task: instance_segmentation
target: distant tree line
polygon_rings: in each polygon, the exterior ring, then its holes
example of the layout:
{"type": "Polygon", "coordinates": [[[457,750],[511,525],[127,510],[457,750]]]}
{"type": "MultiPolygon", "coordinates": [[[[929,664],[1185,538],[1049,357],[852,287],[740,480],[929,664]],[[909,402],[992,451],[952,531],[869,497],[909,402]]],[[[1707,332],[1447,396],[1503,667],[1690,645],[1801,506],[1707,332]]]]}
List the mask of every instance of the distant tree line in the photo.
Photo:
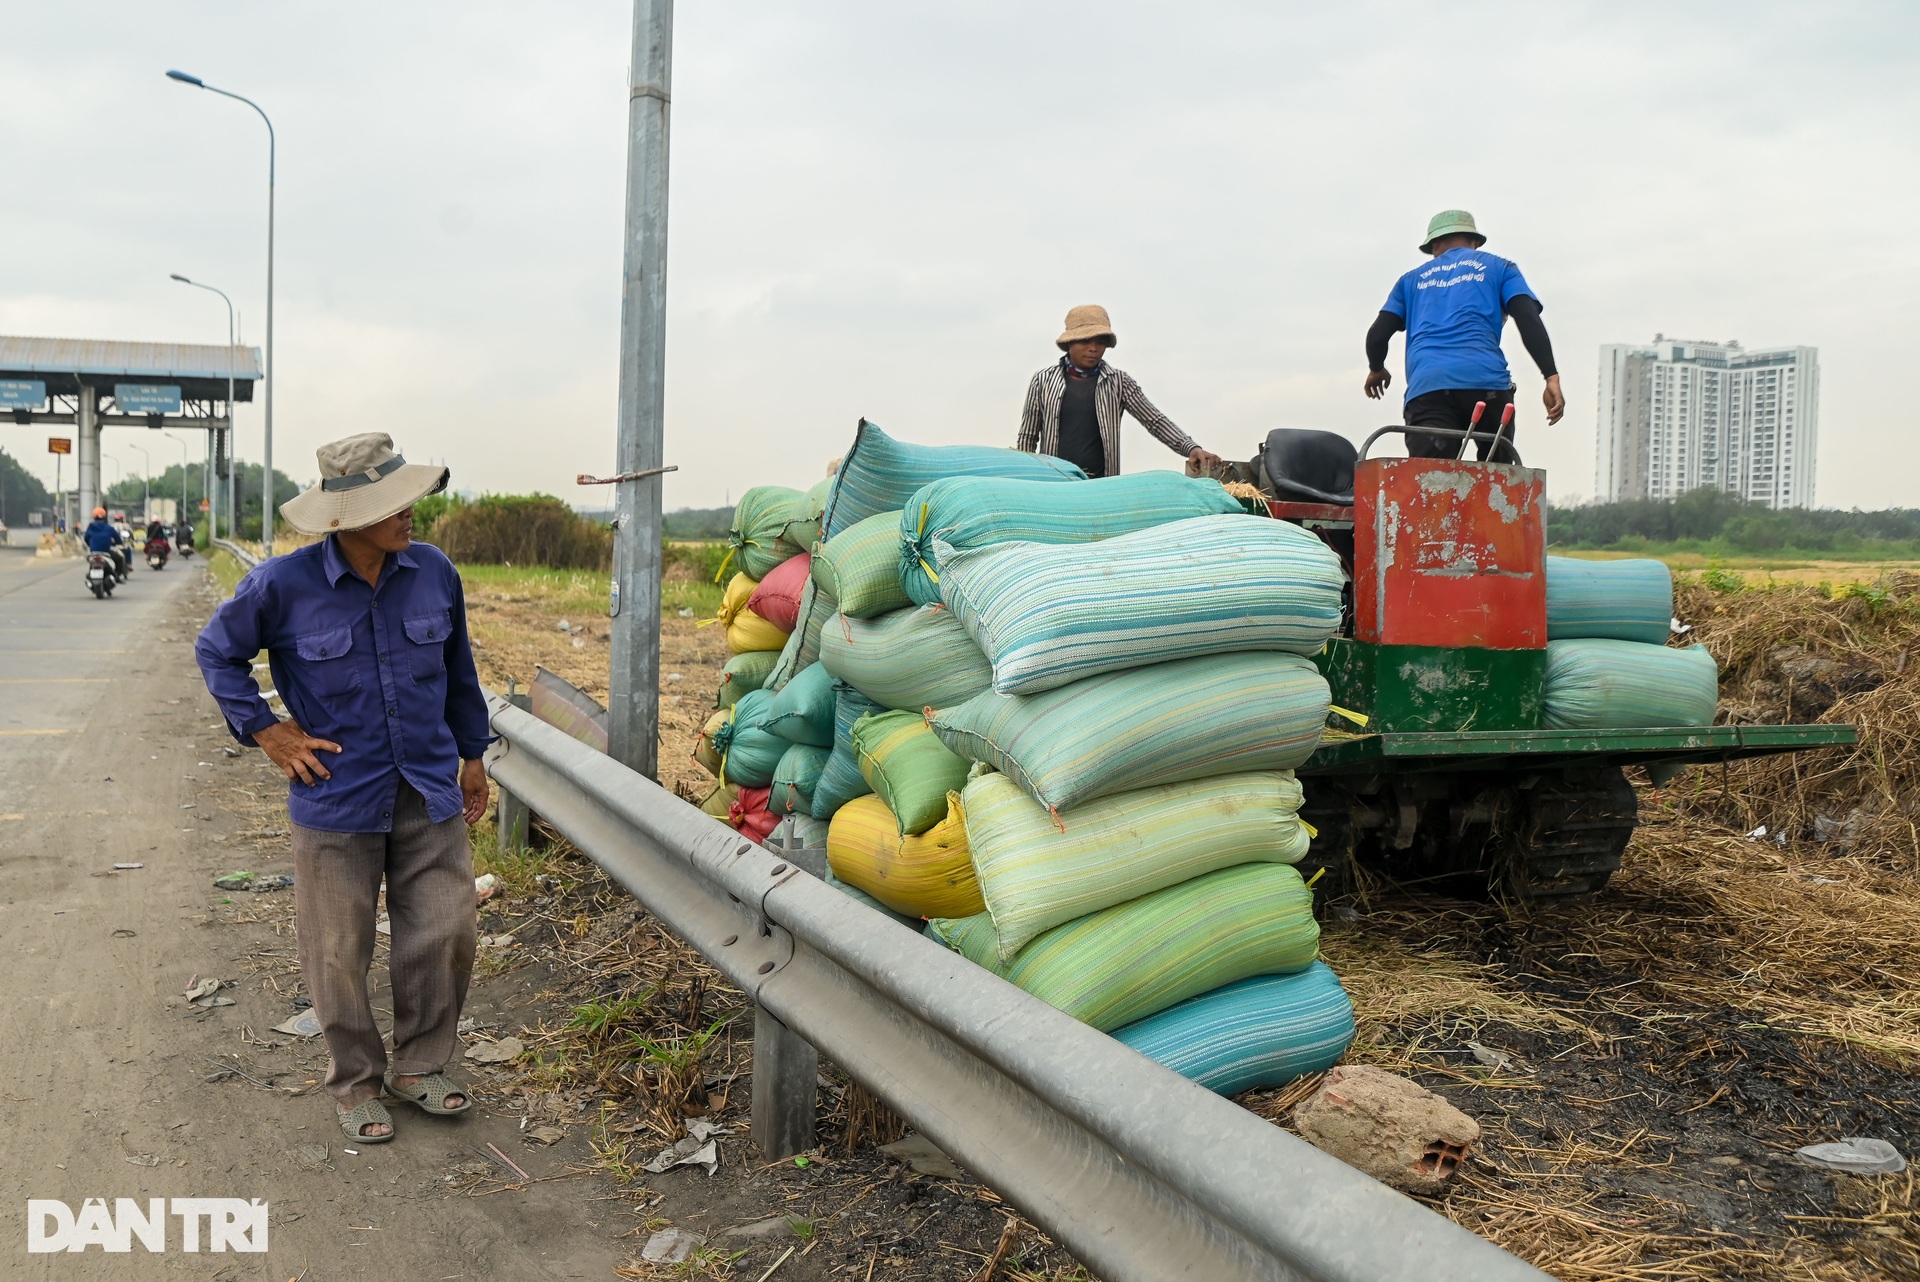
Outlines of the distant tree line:
{"type": "Polygon", "coordinates": [[[683,509],[665,514],[663,518],[663,531],[666,538],[690,540],[726,538],[735,510],[729,507],[706,509],[683,509]]]}
{"type": "Polygon", "coordinates": [[[1653,546],[1682,545],[1700,550],[1747,553],[1818,552],[1887,557],[1920,555],[1920,509],[1890,509],[1878,511],[1810,509],[1772,509],[1711,488],[1700,488],[1670,500],[1636,500],[1551,508],[1546,522],[1551,546],[1570,549],[1635,550],[1653,546]]]}
{"type": "Polygon", "coordinates": [[[541,494],[519,495],[485,495],[469,501],[454,493],[428,496],[414,506],[415,537],[435,545],[456,562],[608,571],[611,567],[613,532],[609,525],[582,516],[556,497],[541,494]]]}
{"type": "Polygon", "coordinates": [[[52,508],[53,497],[41,482],[4,451],[0,449],[0,524],[27,526],[27,512],[52,508]]]}

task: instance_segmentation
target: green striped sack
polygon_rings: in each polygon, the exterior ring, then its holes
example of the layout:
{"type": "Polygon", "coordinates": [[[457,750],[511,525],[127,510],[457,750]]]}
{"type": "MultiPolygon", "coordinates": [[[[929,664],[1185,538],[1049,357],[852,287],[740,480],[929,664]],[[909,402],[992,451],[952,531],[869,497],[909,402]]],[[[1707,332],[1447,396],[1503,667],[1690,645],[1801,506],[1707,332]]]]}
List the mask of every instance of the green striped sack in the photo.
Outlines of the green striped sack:
{"type": "Polygon", "coordinates": [[[939,710],[929,721],[935,733],[955,754],[994,766],[1045,806],[1064,810],[1100,797],[1142,787],[1239,771],[1293,769],[1306,761],[1318,744],[1329,706],[1329,687],[1311,660],[1278,651],[1196,657],[1104,674],[1034,694],[1002,695],[989,690],[962,704],[939,710]]]}
{"type": "Polygon", "coordinates": [[[1698,727],[1712,725],[1717,711],[1717,664],[1704,646],[1671,647],[1608,639],[1573,639],[1548,642],[1543,721],[1548,729],[1604,729],[1646,727],[1698,727]]]}
{"type": "Polygon", "coordinates": [[[852,748],[851,729],[861,716],[886,710],[844,682],[836,680],[833,686],[836,698],[834,747],[815,789],[812,813],[815,819],[830,820],[840,807],[856,797],[867,795],[872,791],[861,772],[852,748]]]}
{"type": "Polygon", "coordinates": [[[872,422],[861,420],[853,444],[841,462],[828,505],[823,531],[828,539],[876,513],[899,510],[912,495],[923,486],[947,476],[972,475],[1028,478],[1045,481],[1085,480],[1085,473],[1076,465],[1054,457],[998,447],[967,445],[925,446],[894,440],[872,422]]]}
{"type": "Polygon", "coordinates": [[[1668,639],[1674,604],[1671,572],[1663,562],[1651,559],[1592,560],[1546,556],[1547,622],[1549,639],[1612,639],[1662,645],[1668,639]]]}
{"type": "Polygon", "coordinates": [[[783,486],[759,486],[748,489],[737,504],[729,536],[730,551],[714,581],[723,581],[729,569],[745,572],[750,579],[757,581],[788,558],[808,550],[817,534],[817,513],[809,514],[807,495],[783,486]]]}
{"type": "Polygon", "coordinates": [[[831,595],[810,578],[802,591],[797,623],[783,647],[777,654],[776,661],[765,682],[765,688],[778,693],[802,670],[818,661],[820,637],[826,621],[836,613],[836,604],[831,595]]]}
{"type": "Polygon", "coordinates": [[[993,689],[1004,694],[1033,693],[1111,671],[1209,654],[1274,650],[1310,655],[1322,649],[1340,621],[1343,573],[1337,556],[1318,538],[1287,522],[1244,515],[1217,515],[1183,520],[1092,544],[1056,546],[1009,542],[971,550],[941,550],[939,563],[944,599],[994,666],[993,689]]]}
{"type": "Polygon", "coordinates": [[[731,718],[715,730],[711,738],[712,749],[720,758],[720,779],[724,782],[751,788],[770,787],[775,770],[790,743],[759,726],[758,722],[769,710],[773,696],[763,689],[743,695],[730,710],[731,718]]]}
{"type": "Polygon", "coordinates": [[[831,749],[794,742],[783,754],[773,773],[768,808],[775,815],[810,815],[815,789],[831,749]]]}
{"type": "Polygon", "coordinates": [[[1050,812],[1004,775],[984,770],[966,784],[962,797],[969,844],[983,897],[997,937],[996,954],[1003,962],[1041,933],[1075,919],[1224,868],[1254,862],[1295,863],[1307,854],[1311,836],[1298,817],[1303,792],[1291,771],[1249,772],[1163,785],[1108,796],[1066,811],[1050,812]]]}
{"type": "Polygon", "coordinates": [[[826,750],[832,746],[834,729],[834,709],[833,678],[820,664],[814,663],[805,668],[775,695],[757,724],[792,743],[813,745],[826,750]]]}
{"type": "Polygon", "coordinates": [[[1230,1097],[1252,1089],[1279,1086],[1335,1065],[1356,1034],[1353,1005],[1334,972],[1321,961],[1296,974],[1256,976],[1201,995],[1112,1032],[1113,1038],[1214,1092],[1230,1097]]]}
{"type": "Polygon", "coordinates": [[[919,712],[897,711],[863,717],[852,726],[851,743],[863,778],[893,813],[901,835],[919,835],[947,816],[948,794],[965,787],[969,763],[948,750],[930,730],[919,712]]]}
{"type": "Polygon", "coordinates": [[[1010,962],[999,963],[990,915],[929,921],[926,933],[1065,1013],[1104,1031],[1120,1028],[1197,995],[1254,975],[1301,972],[1315,960],[1320,932],[1311,912],[1311,894],[1296,870],[1285,864],[1251,863],[1218,871],[1053,928],[1026,945],[1010,962]]]}
{"type": "Polygon", "coordinates": [[[1011,541],[1062,544],[1094,542],[1196,516],[1242,512],[1241,505],[1214,480],[1187,477],[1168,470],[1099,478],[1063,490],[1051,483],[1022,479],[970,476],[948,477],[921,488],[907,502],[897,527],[898,578],[910,600],[921,605],[942,600],[933,546],[936,539],[958,550],[1011,541]]]}
{"type": "Polygon", "coordinates": [[[991,686],[992,668],[952,612],[940,605],[904,609],[866,621],[835,616],[822,631],[819,660],[835,676],[885,707],[915,711],[952,706],[974,697],[991,686]]]}
{"type": "Polygon", "coordinates": [[[855,618],[866,618],[907,607],[911,604],[901,586],[899,575],[899,512],[889,511],[867,518],[820,544],[811,571],[816,582],[834,596],[843,615],[855,618]]]}
{"type": "Polygon", "coordinates": [[[778,651],[752,651],[733,656],[724,667],[722,679],[715,704],[716,708],[732,707],[745,693],[762,688],[778,660],[778,651]]]}

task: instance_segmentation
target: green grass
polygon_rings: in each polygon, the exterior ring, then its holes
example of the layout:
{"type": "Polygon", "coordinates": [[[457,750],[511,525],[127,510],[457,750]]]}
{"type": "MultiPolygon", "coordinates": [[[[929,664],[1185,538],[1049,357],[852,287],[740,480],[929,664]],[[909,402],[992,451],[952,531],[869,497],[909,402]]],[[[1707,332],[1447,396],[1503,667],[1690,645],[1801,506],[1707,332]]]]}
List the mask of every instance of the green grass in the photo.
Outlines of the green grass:
{"type": "MultiPolygon", "coordinates": [[[[569,570],[462,564],[458,568],[469,591],[481,590],[532,598],[561,617],[571,615],[606,614],[610,600],[610,575],[595,571],[569,570]]],[[[693,579],[675,578],[662,582],[662,614],[672,618],[680,609],[691,609],[698,615],[710,615],[718,609],[723,593],[722,587],[711,582],[710,575],[693,579]]]]}
{"type": "Polygon", "coordinates": [[[208,556],[207,563],[209,569],[227,595],[231,594],[247,570],[237,558],[224,551],[216,550],[208,556]]]}

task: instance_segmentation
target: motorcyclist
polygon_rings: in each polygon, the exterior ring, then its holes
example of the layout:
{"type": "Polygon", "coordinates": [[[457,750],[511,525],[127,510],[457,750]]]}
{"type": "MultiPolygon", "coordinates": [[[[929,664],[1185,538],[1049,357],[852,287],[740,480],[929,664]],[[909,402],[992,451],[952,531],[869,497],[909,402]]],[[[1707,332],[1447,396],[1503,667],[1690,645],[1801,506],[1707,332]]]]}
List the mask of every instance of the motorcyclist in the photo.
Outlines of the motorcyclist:
{"type": "Polygon", "coordinates": [[[107,520],[107,512],[102,506],[93,509],[93,519],[84,531],[83,538],[90,552],[107,552],[114,560],[116,578],[125,581],[128,576],[129,558],[121,532],[107,520]]]}
{"type": "Polygon", "coordinates": [[[158,556],[159,565],[164,565],[171,550],[166,526],[159,519],[153,519],[145,532],[144,551],[151,565],[158,556]]]}
{"type": "Polygon", "coordinates": [[[194,546],[195,532],[191,522],[184,519],[177,524],[176,529],[175,548],[184,557],[191,557],[194,546]]]}

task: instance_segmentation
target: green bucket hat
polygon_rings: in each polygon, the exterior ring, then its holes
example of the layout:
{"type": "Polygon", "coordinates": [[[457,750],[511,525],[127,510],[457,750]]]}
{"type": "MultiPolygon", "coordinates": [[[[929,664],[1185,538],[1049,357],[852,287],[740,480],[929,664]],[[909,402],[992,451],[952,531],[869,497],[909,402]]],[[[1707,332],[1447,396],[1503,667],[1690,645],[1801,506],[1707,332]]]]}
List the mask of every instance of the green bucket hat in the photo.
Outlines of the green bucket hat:
{"type": "Polygon", "coordinates": [[[1425,241],[1418,247],[1421,253],[1432,253],[1430,247],[1434,241],[1444,236],[1457,233],[1465,233],[1475,237],[1477,245],[1484,245],[1487,238],[1479,232],[1472,215],[1464,210],[1454,209],[1443,211],[1433,216],[1428,225],[1425,241]]]}

